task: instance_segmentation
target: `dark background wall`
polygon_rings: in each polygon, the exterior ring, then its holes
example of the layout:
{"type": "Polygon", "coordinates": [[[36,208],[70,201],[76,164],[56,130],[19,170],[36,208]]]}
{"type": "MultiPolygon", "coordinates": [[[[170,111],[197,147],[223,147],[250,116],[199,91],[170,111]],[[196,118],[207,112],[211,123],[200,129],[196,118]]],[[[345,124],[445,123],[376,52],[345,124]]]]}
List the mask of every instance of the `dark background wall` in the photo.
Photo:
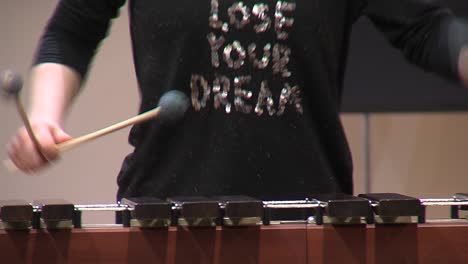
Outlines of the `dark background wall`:
{"type": "MultiPolygon", "coordinates": [[[[382,34],[378,32],[369,19],[362,17],[355,26],[350,49],[350,54],[345,85],[342,111],[347,112],[394,112],[449,111],[463,111],[468,110],[468,89],[462,89],[456,85],[431,74],[426,73],[412,65],[406,62],[400,51],[392,48],[382,34]]],[[[443,3],[453,9],[456,14],[468,20],[468,0],[442,0],[443,3]]]]}

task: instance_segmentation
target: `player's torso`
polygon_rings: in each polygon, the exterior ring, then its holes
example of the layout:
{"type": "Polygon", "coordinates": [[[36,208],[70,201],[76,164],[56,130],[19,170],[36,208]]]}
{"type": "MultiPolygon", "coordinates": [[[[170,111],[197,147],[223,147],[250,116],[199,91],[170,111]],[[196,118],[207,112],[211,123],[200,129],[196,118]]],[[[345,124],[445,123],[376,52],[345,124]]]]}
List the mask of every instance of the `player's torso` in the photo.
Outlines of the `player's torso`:
{"type": "Polygon", "coordinates": [[[199,0],[195,1],[187,0],[174,0],[170,1],[164,0],[132,0],[131,3],[132,14],[139,16],[152,16],[155,22],[159,22],[161,26],[187,27],[208,26],[214,15],[217,15],[221,23],[226,23],[224,30],[235,29],[239,29],[240,24],[242,29],[247,30],[251,29],[256,25],[269,21],[271,22],[272,29],[279,23],[282,18],[291,18],[298,22],[310,25],[326,21],[341,20],[354,15],[365,0],[261,0],[246,0],[242,1],[230,0],[199,0]]]}

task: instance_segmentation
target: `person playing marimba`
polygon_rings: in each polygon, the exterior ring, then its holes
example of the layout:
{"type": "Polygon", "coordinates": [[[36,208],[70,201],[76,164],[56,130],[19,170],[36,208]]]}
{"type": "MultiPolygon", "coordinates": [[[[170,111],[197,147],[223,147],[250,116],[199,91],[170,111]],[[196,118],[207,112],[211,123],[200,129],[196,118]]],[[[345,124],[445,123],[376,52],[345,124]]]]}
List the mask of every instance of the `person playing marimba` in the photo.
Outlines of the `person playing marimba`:
{"type": "MultiPolygon", "coordinates": [[[[181,119],[169,123],[158,120],[133,125],[128,141],[135,149],[124,160],[118,178],[118,198],[147,196],[166,197],[177,195],[227,195],[242,194],[264,199],[283,199],[302,198],[311,193],[352,193],[352,160],[339,115],[348,44],[354,22],[361,16],[368,16],[394,47],[401,50],[410,62],[450,80],[468,85],[468,24],[432,0],[319,0],[255,1],[205,0],[201,1],[129,1],[130,27],[136,73],[141,97],[140,112],[154,109],[163,93],[177,89],[191,98],[191,106],[181,119]]],[[[71,138],[62,129],[65,113],[80,90],[99,45],[106,36],[111,20],[117,16],[124,0],[61,0],[58,4],[40,40],[31,75],[32,102],[30,119],[42,149],[37,149],[23,128],[12,139],[8,149],[9,157],[20,170],[29,173],[40,170],[59,157],[55,145],[71,138]]],[[[110,99],[115,91],[108,91],[110,99]]]]}

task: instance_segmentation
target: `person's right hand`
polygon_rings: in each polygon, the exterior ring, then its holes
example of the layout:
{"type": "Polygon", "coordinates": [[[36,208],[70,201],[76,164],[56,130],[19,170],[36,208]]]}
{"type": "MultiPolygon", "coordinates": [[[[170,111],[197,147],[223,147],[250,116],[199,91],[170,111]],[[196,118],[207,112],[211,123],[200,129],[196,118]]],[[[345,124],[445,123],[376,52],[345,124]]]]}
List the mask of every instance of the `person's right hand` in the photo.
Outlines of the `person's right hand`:
{"type": "Polygon", "coordinates": [[[36,172],[50,164],[51,161],[55,161],[59,156],[58,150],[56,146],[57,144],[72,139],[68,134],[64,132],[60,125],[54,122],[41,120],[42,121],[35,121],[31,120],[31,125],[37,139],[42,148],[39,152],[34,143],[27,132],[26,128],[22,128],[13,136],[8,145],[7,149],[10,160],[14,163],[17,168],[25,173],[30,174],[36,172]]]}

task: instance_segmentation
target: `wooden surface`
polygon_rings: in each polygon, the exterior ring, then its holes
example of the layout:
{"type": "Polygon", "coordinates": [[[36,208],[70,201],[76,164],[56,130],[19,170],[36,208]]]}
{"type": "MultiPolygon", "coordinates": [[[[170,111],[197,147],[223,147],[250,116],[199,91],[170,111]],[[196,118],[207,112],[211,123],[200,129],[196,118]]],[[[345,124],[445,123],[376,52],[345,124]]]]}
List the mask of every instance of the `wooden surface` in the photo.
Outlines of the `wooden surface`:
{"type": "Polygon", "coordinates": [[[390,263],[395,264],[404,263],[419,264],[438,263],[464,264],[468,263],[468,224],[437,224],[378,226],[347,226],[335,227],[298,224],[241,228],[193,228],[189,229],[172,227],[167,230],[142,230],[134,228],[90,228],[56,231],[39,230],[25,231],[10,231],[0,230],[0,263],[144,263],[189,264],[207,263],[212,264],[287,264],[320,263],[332,264],[336,263],[383,264],[390,263]]]}

